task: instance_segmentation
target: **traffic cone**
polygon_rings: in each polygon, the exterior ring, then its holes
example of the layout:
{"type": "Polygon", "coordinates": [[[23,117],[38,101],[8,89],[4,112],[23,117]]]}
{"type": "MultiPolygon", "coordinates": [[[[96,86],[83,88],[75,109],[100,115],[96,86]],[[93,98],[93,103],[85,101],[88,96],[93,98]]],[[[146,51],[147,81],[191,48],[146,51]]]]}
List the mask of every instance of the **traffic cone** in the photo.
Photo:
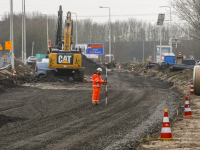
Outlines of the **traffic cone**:
{"type": "Polygon", "coordinates": [[[184,117],[194,117],[192,114],[189,102],[188,97],[186,94],[185,99],[185,104],[184,117]]]}
{"type": "Polygon", "coordinates": [[[174,139],[172,137],[170,125],[169,121],[168,112],[166,108],[165,110],[163,120],[162,128],[161,133],[161,138],[159,138],[159,140],[164,141],[174,141],[174,139]]]}
{"type": "Polygon", "coordinates": [[[84,80],[82,81],[87,82],[87,77],[85,73],[84,80]]]}
{"type": "Polygon", "coordinates": [[[192,82],[191,80],[191,85],[190,94],[194,94],[194,93],[193,80],[192,82]]]}
{"type": "Polygon", "coordinates": [[[133,72],[133,68],[132,66],[132,71],[130,72],[133,72]]]}
{"type": "Polygon", "coordinates": [[[92,76],[91,74],[90,81],[91,82],[93,82],[92,76]]]}
{"type": "Polygon", "coordinates": [[[183,57],[181,55],[181,51],[179,49],[179,53],[178,57],[183,57]]]}
{"type": "Polygon", "coordinates": [[[119,69],[120,71],[121,67],[119,64],[119,69]]]}
{"type": "Polygon", "coordinates": [[[13,77],[14,76],[16,75],[16,71],[17,69],[16,67],[13,73],[13,77]]]}

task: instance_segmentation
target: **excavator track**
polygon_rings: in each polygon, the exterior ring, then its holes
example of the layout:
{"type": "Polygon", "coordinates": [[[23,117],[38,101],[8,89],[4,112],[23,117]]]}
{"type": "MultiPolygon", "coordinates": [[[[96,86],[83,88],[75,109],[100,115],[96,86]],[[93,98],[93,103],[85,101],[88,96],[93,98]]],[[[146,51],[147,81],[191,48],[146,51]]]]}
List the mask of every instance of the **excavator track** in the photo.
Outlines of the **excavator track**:
{"type": "Polygon", "coordinates": [[[74,75],[74,81],[82,82],[84,78],[84,71],[76,71],[74,75]]]}

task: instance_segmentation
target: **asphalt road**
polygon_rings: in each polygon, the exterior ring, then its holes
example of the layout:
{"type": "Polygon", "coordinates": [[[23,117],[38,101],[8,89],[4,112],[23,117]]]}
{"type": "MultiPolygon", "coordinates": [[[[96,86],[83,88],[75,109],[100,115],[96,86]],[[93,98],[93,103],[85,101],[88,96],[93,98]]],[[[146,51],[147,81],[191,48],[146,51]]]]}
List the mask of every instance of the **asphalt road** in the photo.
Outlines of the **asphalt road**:
{"type": "Polygon", "coordinates": [[[91,83],[56,82],[48,83],[27,84],[24,86],[7,89],[5,93],[0,94],[0,145],[1,149],[18,149],[22,150],[35,149],[57,149],[78,150],[83,149],[87,150],[110,149],[129,149],[140,139],[156,131],[160,131],[164,112],[164,109],[168,108],[169,116],[172,120],[176,112],[180,96],[176,89],[172,88],[173,83],[165,83],[159,80],[152,79],[151,77],[139,76],[129,72],[108,72],[108,105],[105,107],[105,86],[102,86],[100,98],[100,105],[92,105],[92,88],[91,83]]]}

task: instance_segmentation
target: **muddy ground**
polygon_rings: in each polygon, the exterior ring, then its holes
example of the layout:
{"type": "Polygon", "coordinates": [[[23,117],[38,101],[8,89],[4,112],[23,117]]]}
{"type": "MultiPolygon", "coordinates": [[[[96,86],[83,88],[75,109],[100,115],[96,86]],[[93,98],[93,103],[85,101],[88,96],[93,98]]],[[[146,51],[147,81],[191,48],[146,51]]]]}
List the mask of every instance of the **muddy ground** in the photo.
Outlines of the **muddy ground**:
{"type": "Polygon", "coordinates": [[[141,139],[154,132],[159,131],[162,123],[163,113],[164,109],[168,108],[171,121],[174,119],[180,99],[183,95],[175,88],[173,88],[174,83],[163,82],[160,80],[145,76],[140,76],[136,73],[126,72],[120,72],[116,70],[108,72],[108,106],[105,106],[105,87],[102,87],[100,98],[100,105],[92,105],[92,88],[91,83],[59,82],[47,82],[27,83],[22,86],[7,89],[1,94],[0,107],[1,120],[0,137],[0,147],[3,149],[75,149],[86,149],[90,150],[103,149],[130,149],[141,139]]]}
{"type": "MultiPolygon", "coordinates": [[[[108,77],[108,106],[105,106],[105,85],[101,88],[100,105],[92,105],[92,87],[90,82],[77,82],[55,78],[56,79],[48,78],[34,79],[34,70],[29,66],[25,66],[17,61],[16,66],[18,71],[16,76],[12,76],[12,72],[5,70],[0,72],[0,135],[0,147],[4,149],[83,149],[93,150],[100,149],[112,150],[113,149],[134,149],[139,145],[138,149],[148,149],[149,142],[158,138],[161,130],[164,109],[168,109],[170,120],[172,127],[176,127],[175,123],[182,118],[184,109],[180,106],[184,105],[184,98],[185,94],[189,94],[190,90],[188,82],[192,77],[192,70],[186,70],[175,72],[170,72],[168,64],[161,67],[155,67],[146,71],[146,65],[138,62],[131,62],[120,64],[116,64],[109,66],[108,77]],[[134,67],[134,72],[131,72],[132,67],[134,67]],[[121,64],[121,70],[117,68],[121,64]]],[[[97,68],[106,66],[103,64],[97,64],[83,57],[83,65],[86,67],[87,81],[97,68]]],[[[103,69],[102,77],[105,78],[105,69],[103,69]]],[[[158,142],[158,148],[154,149],[161,149],[158,142]]]]}

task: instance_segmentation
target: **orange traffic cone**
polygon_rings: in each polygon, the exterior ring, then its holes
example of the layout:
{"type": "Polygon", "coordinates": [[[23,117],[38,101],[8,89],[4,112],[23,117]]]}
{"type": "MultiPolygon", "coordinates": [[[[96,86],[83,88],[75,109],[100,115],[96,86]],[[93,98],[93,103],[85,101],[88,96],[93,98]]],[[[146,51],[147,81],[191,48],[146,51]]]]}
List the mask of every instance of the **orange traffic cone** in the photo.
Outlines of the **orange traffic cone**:
{"type": "Polygon", "coordinates": [[[192,82],[191,80],[191,85],[190,94],[194,94],[194,93],[193,80],[192,82]]]}
{"type": "Polygon", "coordinates": [[[179,53],[178,57],[183,57],[181,55],[181,51],[179,49],[179,53]]]}
{"type": "Polygon", "coordinates": [[[130,72],[133,72],[133,68],[132,66],[132,71],[130,72]]]}
{"type": "Polygon", "coordinates": [[[169,121],[168,112],[166,108],[165,110],[163,119],[163,123],[161,133],[161,138],[159,138],[159,140],[164,141],[174,141],[174,139],[172,137],[170,125],[169,121]]]}
{"type": "Polygon", "coordinates": [[[90,81],[91,82],[93,82],[92,76],[91,74],[90,81]]]}
{"type": "Polygon", "coordinates": [[[16,75],[16,71],[17,69],[16,67],[13,73],[13,75],[16,75]]]}
{"type": "Polygon", "coordinates": [[[194,117],[192,114],[189,102],[188,97],[186,94],[185,99],[185,104],[184,117],[194,117]]]}
{"type": "Polygon", "coordinates": [[[82,81],[87,82],[87,77],[85,73],[84,80],[82,81]]]}

